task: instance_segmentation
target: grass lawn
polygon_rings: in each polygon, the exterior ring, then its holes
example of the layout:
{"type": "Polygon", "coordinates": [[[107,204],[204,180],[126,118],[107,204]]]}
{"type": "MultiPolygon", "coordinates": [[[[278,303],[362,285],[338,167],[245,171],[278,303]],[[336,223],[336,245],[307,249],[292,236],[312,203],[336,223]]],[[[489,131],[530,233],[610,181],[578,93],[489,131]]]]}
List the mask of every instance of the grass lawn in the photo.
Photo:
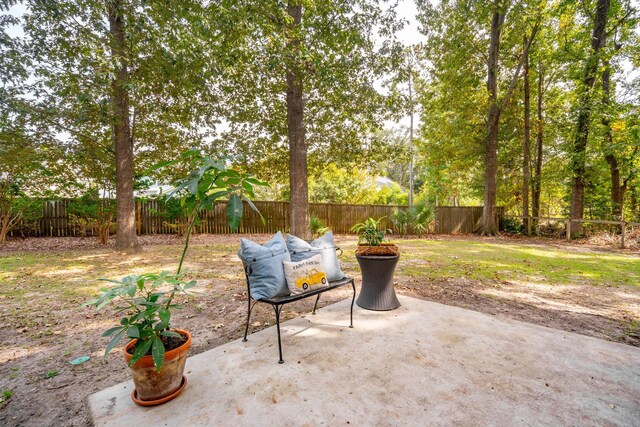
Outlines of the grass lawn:
{"type": "Polygon", "coordinates": [[[599,252],[578,247],[557,246],[515,243],[494,243],[490,241],[443,240],[410,240],[401,242],[404,263],[400,266],[403,275],[426,280],[448,280],[463,277],[490,285],[498,286],[504,282],[515,283],[535,283],[549,285],[571,285],[614,286],[627,285],[640,287],[640,260],[637,255],[628,255],[609,252],[599,252]]]}
{"type": "MultiPolygon", "coordinates": [[[[0,253],[0,391],[0,424],[11,425],[42,420],[52,424],[85,424],[88,418],[82,400],[89,394],[128,379],[128,373],[117,350],[104,360],[102,353],[108,341],[99,334],[114,323],[114,313],[80,306],[107,283],[96,280],[101,277],[117,278],[127,274],[176,269],[181,248],[179,239],[158,236],[148,240],[143,252],[136,255],[115,254],[110,248],[84,248],[33,250],[38,241],[25,243],[26,252],[18,247],[0,253]],[[67,362],[82,355],[92,356],[90,362],[74,367],[67,362]]],[[[453,305],[634,345],[640,345],[640,259],[637,253],[596,250],[577,245],[554,244],[537,240],[494,239],[441,237],[421,240],[397,239],[402,255],[396,271],[396,287],[401,293],[453,305]]],[[[185,265],[191,276],[199,281],[198,295],[184,298],[186,308],[175,313],[173,323],[192,331],[194,338],[193,355],[242,336],[246,311],[246,289],[241,264],[236,255],[240,236],[195,236],[185,265]]],[[[356,238],[342,235],[337,242],[345,251],[342,258],[345,272],[355,277],[358,286],[360,274],[354,252],[356,238]]],[[[254,312],[252,329],[258,329],[274,323],[272,308],[259,305],[254,312]]],[[[287,306],[282,314],[290,318],[310,311],[314,301],[308,300],[287,306]]],[[[351,291],[339,290],[323,295],[324,304],[347,297],[351,291]]],[[[253,236],[261,243],[269,236],[253,236]]]]}

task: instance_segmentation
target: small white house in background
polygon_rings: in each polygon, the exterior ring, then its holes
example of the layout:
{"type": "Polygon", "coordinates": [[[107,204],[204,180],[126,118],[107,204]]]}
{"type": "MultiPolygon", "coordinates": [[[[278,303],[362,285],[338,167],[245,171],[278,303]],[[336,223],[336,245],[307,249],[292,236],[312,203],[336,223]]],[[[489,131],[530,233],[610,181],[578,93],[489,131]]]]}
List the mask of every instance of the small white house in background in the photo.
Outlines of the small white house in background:
{"type": "MultiPolygon", "coordinates": [[[[173,186],[159,183],[158,181],[154,181],[148,177],[142,177],[138,184],[142,184],[143,189],[134,190],[134,197],[155,197],[167,194],[175,188],[173,186]]],[[[116,192],[115,188],[99,188],[99,197],[105,199],[116,199],[116,192]]]]}
{"type": "Polygon", "coordinates": [[[159,183],[157,181],[143,189],[134,191],[134,197],[156,197],[161,195],[165,195],[172,191],[174,188],[173,186],[159,183]]]}
{"type": "Polygon", "coordinates": [[[134,197],[156,197],[161,195],[165,195],[172,191],[174,187],[170,185],[164,184],[145,176],[140,179],[137,186],[143,187],[137,190],[134,190],[134,197]]]}
{"type": "Polygon", "coordinates": [[[394,183],[394,181],[393,181],[387,177],[380,176],[376,176],[376,187],[379,192],[382,188],[388,187],[392,187],[394,183]]]}

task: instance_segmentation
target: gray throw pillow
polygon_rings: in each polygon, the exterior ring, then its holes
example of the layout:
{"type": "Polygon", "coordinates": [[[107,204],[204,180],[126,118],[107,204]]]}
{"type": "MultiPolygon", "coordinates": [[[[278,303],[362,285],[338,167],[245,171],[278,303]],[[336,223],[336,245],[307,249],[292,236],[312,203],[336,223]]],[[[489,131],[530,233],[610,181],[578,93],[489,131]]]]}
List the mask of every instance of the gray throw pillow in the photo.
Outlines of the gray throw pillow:
{"type": "Polygon", "coordinates": [[[241,247],[238,255],[244,262],[247,266],[249,286],[252,299],[258,300],[281,295],[289,295],[289,290],[286,281],[282,262],[291,260],[283,235],[278,231],[264,246],[244,238],[241,239],[241,247]]]}
{"type": "Polygon", "coordinates": [[[336,251],[333,232],[329,231],[324,235],[309,243],[293,235],[287,234],[287,246],[290,252],[291,260],[295,262],[307,259],[317,254],[321,254],[328,281],[334,281],[342,279],[345,276],[340,267],[336,251]]]}

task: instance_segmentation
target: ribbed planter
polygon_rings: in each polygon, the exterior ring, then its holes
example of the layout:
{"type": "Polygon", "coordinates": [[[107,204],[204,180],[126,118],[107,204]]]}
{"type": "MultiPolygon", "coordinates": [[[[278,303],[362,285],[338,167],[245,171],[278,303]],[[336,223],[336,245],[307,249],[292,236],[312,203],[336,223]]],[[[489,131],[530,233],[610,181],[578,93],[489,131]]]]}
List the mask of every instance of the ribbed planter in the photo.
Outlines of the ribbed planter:
{"type": "MultiPolygon", "coordinates": [[[[132,393],[132,400],[137,403],[146,406],[161,404],[179,395],[186,384],[186,380],[183,376],[186,361],[192,340],[190,333],[184,330],[174,329],[175,332],[187,337],[187,341],[179,347],[172,350],[167,351],[160,372],[156,369],[151,355],[143,356],[140,360],[130,367],[135,387],[132,393]]],[[[137,340],[131,340],[124,349],[124,357],[127,365],[133,356],[127,351],[135,345],[137,340]]]]}
{"type": "Polygon", "coordinates": [[[376,246],[372,246],[365,244],[360,243],[356,250],[356,255],[360,255],[364,256],[367,255],[384,256],[388,256],[399,255],[399,250],[396,244],[390,243],[382,243],[376,246]]]}
{"type": "Polygon", "coordinates": [[[362,286],[356,302],[358,306],[371,310],[383,311],[396,309],[401,305],[395,293],[393,280],[395,268],[399,259],[399,255],[388,256],[356,255],[362,274],[362,286]]]}

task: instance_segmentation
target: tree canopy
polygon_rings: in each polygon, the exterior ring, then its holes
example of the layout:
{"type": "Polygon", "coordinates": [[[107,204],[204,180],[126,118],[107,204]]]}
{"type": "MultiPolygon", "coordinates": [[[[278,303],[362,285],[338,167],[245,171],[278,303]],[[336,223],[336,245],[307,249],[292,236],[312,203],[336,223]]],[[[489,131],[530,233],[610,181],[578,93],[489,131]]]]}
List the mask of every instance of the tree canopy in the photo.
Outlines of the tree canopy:
{"type": "Polygon", "coordinates": [[[640,67],[639,12],[630,0],[541,1],[523,0],[468,1],[446,0],[418,0],[416,21],[425,41],[404,46],[396,35],[407,23],[398,17],[396,2],[381,0],[309,0],[259,3],[241,0],[163,2],[152,0],[97,0],[15,1],[0,2],[0,136],[2,161],[0,181],[16,195],[44,194],[24,186],[16,193],[16,182],[32,183],[65,196],[97,189],[113,191],[119,183],[117,138],[132,146],[131,188],[141,184],[143,176],[170,181],[184,172],[178,164],[160,175],[149,166],[195,148],[216,156],[232,155],[234,167],[273,184],[258,194],[279,199],[290,197],[291,110],[287,100],[293,83],[299,89],[300,121],[309,178],[310,201],[403,203],[408,186],[409,150],[404,130],[390,131],[388,123],[415,111],[418,127],[415,134],[415,198],[441,204],[496,204],[515,212],[543,216],[570,215],[582,190],[584,217],[640,219],[640,95],[640,78],[632,71],[640,67]],[[391,177],[399,185],[387,196],[366,191],[377,175],[391,177]],[[599,48],[592,43],[596,28],[602,28],[599,48]],[[115,22],[122,37],[116,45],[115,22]],[[406,93],[410,76],[412,93],[406,93]],[[25,12],[14,13],[18,4],[25,12]]]}

